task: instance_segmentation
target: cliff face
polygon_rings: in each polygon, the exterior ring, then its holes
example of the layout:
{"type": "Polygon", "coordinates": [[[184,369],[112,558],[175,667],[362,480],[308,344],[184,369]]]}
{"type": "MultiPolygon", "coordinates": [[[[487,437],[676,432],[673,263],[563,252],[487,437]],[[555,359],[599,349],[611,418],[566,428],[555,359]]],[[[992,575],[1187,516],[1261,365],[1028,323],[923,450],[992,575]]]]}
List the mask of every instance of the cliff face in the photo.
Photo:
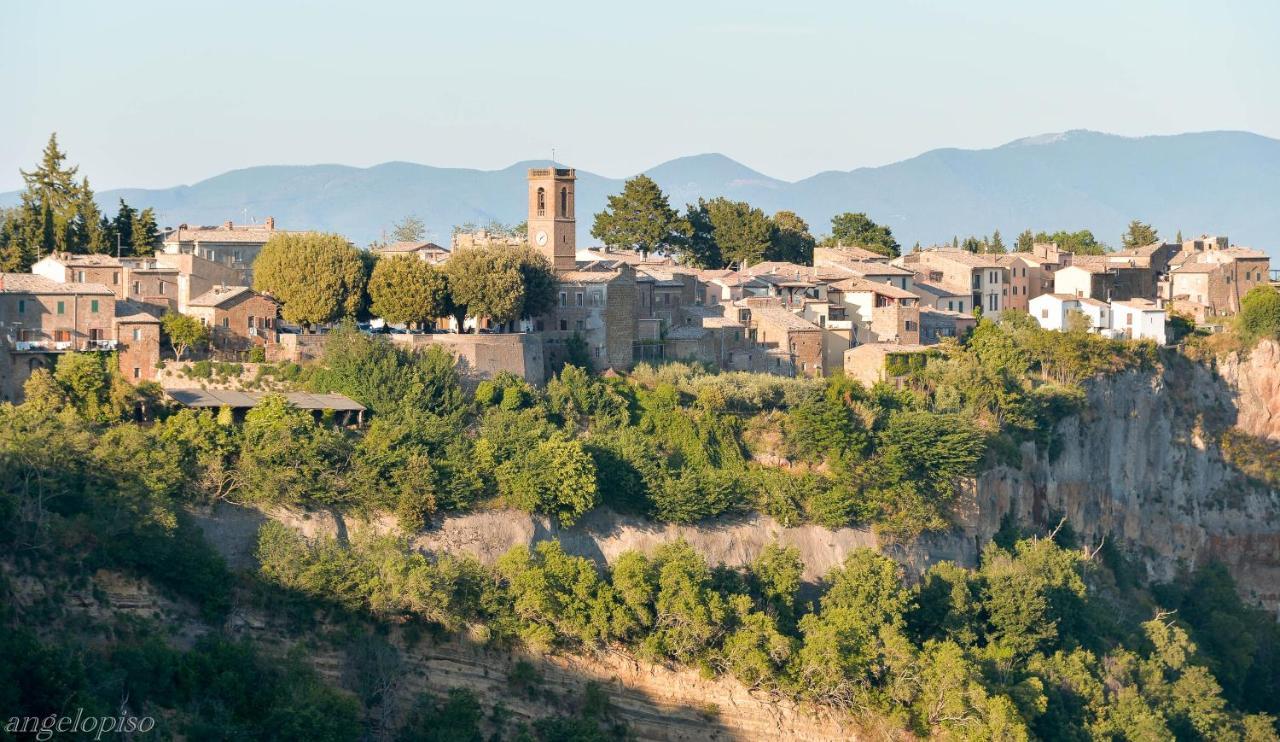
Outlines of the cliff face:
{"type": "Polygon", "coordinates": [[[998,468],[984,473],[970,489],[961,520],[964,533],[983,543],[999,528],[1001,517],[1010,512],[1021,522],[1049,525],[1058,514],[1065,515],[1086,543],[1097,545],[1103,538],[1117,539],[1145,565],[1149,578],[1171,579],[1182,565],[1192,566],[1214,558],[1229,566],[1243,596],[1274,610],[1280,605],[1280,493],[1244,474],[1224,456],[1219,444],[1222,434],[1232,428],[1249,435],[1280,442],[1280,345],[1265,341],[1246,357],[1234,353],[1214,368],[1170,356],[1161,374],[1126,373],[1091,383],[1087,412],[1058,424],[1056,451],[1040,451],[1025,445],[1021,468],[998,468]]]}
{"type": "Polygon", "coordinates": [[[1231,353],[1219,362],[1218,370],[1222,377],[1236,393],[1235,404],[1238,411],[1237,426],[1242,430],[1253,435],[1280,442],[1280,342],[1263,341],[1247,354],[1231,353]]]}
{"type": "MultiPolygon", "coordinates": [[[[772,541],[797,547],[806,565],[805,580],[815,581],[860,546],[878,549],[900,561],[912,575],[943,559],[971,566],[1008,513],[1022,523],[1051,527],[1065,515],[1085,543],[1095,547],[1106,537],[1143,563],[1150,578],[1164,580],[1211,558],[1228,565],[1244,597],[1276,610],[1280,605],[1280,494],[1246,475],[1225,458],[1218,442],[1229,429],[1280,443],[1280,344],[1265,341],[1247,355],[1233,354],[1212,367],[1169,353],[1162,373],[1126,373],[1090,382],[1086,411],[1059,423],[1050,452],[1024,444],[1021,466],[988,469],[964,490],[957,509],[959,527],[947,534],[931,534],[909,545],[886,542],[868,529],[827,529],[815,526],[785,527],[769,517],[758,515],[689,526],[664,525],[596,509],[573,528],[561,529],[544,518],[517,511],[488,511],[452,516],[414,539],[418,549],[470,554],[489,564],[511,547],[555,538],[569,552],[607,563],[628,549],[649,550],[682,537],[712,561],[738,567],[750,562],[772,541]]],[[[202,522],[207,535],[237,564],[248,565],[261,513],[222,506],[202,522]]],[[[310,535],[395,530],[390,518],[371,522],[346,521],[327,513],[277,510],[267,514],[310,535]]]]}

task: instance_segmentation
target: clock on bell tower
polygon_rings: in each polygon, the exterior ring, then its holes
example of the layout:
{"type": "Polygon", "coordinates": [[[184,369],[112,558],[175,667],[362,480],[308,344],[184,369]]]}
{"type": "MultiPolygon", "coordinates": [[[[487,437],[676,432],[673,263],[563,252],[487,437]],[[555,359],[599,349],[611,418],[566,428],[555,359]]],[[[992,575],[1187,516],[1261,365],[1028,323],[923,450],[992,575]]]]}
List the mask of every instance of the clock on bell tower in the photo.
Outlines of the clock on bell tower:
{"type": "Polygon", "coordinates": [[[576,222],[574,214],[574,186],[576,178],[574,169],[551,168],[532,168],[528,170],[529,197],[528,220],[529,243],[546,257],[556,271],[567,271],[576,269],[576,222]]]}

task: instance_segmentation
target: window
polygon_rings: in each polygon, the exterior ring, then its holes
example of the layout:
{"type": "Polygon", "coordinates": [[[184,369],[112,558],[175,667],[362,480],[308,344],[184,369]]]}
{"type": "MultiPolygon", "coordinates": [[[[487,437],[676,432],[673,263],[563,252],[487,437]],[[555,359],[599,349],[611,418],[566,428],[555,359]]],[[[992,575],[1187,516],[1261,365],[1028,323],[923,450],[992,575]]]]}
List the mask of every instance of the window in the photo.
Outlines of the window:
{"type": "Polygon", "coordinates": [[[132,331],[132,339],[135,341],[141,341],[142,337],[142,330],[139,328],[134,328],[132,331]]]}
{"type": "Polygon", "coordinates": [[[575,321],[575,331],[581,332],[584,328],[584,321],[579,319],[575,321]]]}
{"type": "Polygon", "coordinates": [[[568,328],[567,324],[567,320],[563,319],[559,319],[559,329],[562,331],[567,331],[568,328]]]}
{"type": "Polygon", "coordinates": [[[91,313],[99,313],[99,301],[95,299],[90,302],[90,309],[91,313]]]}
{"type": "Polygon", "coordinates": [[[75,277],[76,282],[80,282],[81,283],[85,282],[85,274],[83,270],[80,270],[75,272],[76,279],[75,277]]]}
{"type": "Polygon", "coordinates": [[[906,331],[911,332],[916,330],[916,322],[908,320],[904,323],[906,331]]]}
{"type": "Polygon", "coordinates": [[[254,328],[254,317],[250,314],[247,321],[247,326],[250,330],[254,328]]]}
{"type": "Polygon", "coordinates": [[[132,293],[136,295],[141,293],[140,282],[134,281],[133,286],[132,293]]]}
{"type": "Polygon", "coordinates": [[[112,272],[112,281],[113,285],[118,285],[120,276],[117,272],[112,272]]]}
{"type": "Polygon", "coordinates": [[[583,307],[583,293],[579,292],[575,292],[575,302],[577,307],[583,307]]]}
{"type": "Polygon", "coordinates": [[[158,284],[158,291],[159,295],[165,295],[165,283],[161,280],[158,284]]]}
{"type": "Polygon", "coordinates": [[[947,307],[948,311],[954,311],[953,301],[949,300],[947,303],[947,307]]]}
{"type": "Polygon", "coordinates": [[[590,293],[590,306],[601,306],[603,302],[602,299],[602,292],[597,290],[590,293]]]}
{"type": "Polygon", "coordinates": [[[1047,319],[1049,315],[1049,312],[1047,308],[1043,308],[1041,312],[1041,316],[1043,319],[1047,319]]]}
{"type": "Polygon", "coordinates": [[[545,216],[545,188],[539,187],[536,192],[536,216],[545,216]]]}
{"type": "Polygon", "coordinates": [[[567,188],[562,187],[560,191],[560,213],[561,217],[567,217],[567,188]]]}
{"type": "Polygon", "coordinates": [[[19,314],[24,314],[25,312],[26,303],[25,300],[18,300],[17,306],[18,308],[17,310],[19,314]]]}
{"type": "Polygon", "coordinates": [[[61,301],[58,301],[56,307],[56,312],[59,316],[65,314],[65,302],[61,301]]]}
{"type": "Polygon", "coordinates": [[[240,250],[233,250],[233,260],[240,263],[242,254],[240,250]]]}
{"type": "Polygon", "coordinates": [[[225,328],[229,328],[229,318],[225,316],[222,320],[222,327],[225,328]]]}
{"type": "Polygon", "coordinates": [[[559,306],[563,307],[567,306],[567,292],[559,292],[559,306]]]}
{"type": "Polygon", "coordinates": [[[594,358],[601,358],[602,354],[602,346],[594,346],[594,358]]]}
{"type": "Polygon", "coordinates": [[[663,297],[663,304],[666,305],[670,305],[671,301],[670,302],[671,298],[670,294],[664,294],[663,297]]]}
{"type": "Polygon", "coordinates": [[[134,367],[132,371],[132,375],[134,379],[139,379],[141,375],[140,371],[141,371],[140,367],[134,367]]]}

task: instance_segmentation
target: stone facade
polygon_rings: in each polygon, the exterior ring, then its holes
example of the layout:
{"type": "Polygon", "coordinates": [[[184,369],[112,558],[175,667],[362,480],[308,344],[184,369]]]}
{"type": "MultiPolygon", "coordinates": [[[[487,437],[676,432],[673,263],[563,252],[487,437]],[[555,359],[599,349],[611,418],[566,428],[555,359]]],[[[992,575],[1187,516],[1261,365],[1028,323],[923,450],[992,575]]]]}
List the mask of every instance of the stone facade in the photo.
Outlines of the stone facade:
{"type": "Polygon", "coordinates": [[[423,349],[434,345],[446,349],[460,361],[460,371],[468,378],[489,378],[501,372],[513,373],[533,384],[545,384],[547,364],[545,357],[542,338],[535,333],[466,334],[447,333],[390,335],[392,342],[413,349],[423,349]]]}
{"type": "Polygon", "coordinates": [[[557,271],[571,271],[577,269],[576,254],[576,223],[574,215],[575,198],[574,191],[576,177],[573,169],[551,168],[528,169],[528,243],[544,255],[557,271]]]}
{"type": "Polygon", "coordinates": [[[268,216],[263,224],[237,225],[228,220],[219,226],[190,226],[183,224],[176,228],[165,232],[162,237],[162,252],[173,255],[186,254],[196,255],[211,262],[222,264],[236,271],[237,275],[234,283],[252,286],[252,264],[267,241],[277,232],[274,218],[268,216]]]}
{"type": "Polygon", "coordinates": [[[42,368],[53,369],[60,354],[71,352],[119,352],[121,370],[126,379],[134,380],[133,369],[139,368],[138,381],[148,378],[142,369],[153,370],[158,359],[159,325],[155,316],[140,316],[122,325],[117,318],[117,304],[122,305],[122,315],[133,316],[135,305],[117,300],[114,291],[101,284],[54,281],[41,274],[0,274],[0,390],[0,401],[21,402],[23,385],[35,370],[42,368]],[[133,337],[133,325],[145,325],[151,328],[133,337]]]}
{"type": "Polygon", "coordinates": [[[244,352],[254,346],[268,346],[277,343],[279,303],[269,296],[255,292],[244,286],[215,287],[191,301],[187,309],[188,314],[199,319],[211,331],[211,344],[215,350],[232,353],[244,352]]]}

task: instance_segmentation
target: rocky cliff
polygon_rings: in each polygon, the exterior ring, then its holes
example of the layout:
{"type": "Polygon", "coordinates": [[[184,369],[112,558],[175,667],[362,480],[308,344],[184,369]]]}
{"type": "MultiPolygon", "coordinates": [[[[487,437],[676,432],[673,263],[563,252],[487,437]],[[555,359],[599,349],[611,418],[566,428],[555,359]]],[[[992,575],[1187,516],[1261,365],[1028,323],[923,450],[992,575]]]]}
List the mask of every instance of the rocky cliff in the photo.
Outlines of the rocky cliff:
{"type": "MultiPolygon", "coordinates": [[[[1245,597],[1275,610],[1280,604],[1280,493],[1244,473],[1224,455],[1221,439],[1228,430],[1280,443],[1280,344],[1266,341],[1247,354],[1234,353],[1213,364],[1194,363],[1176,353],[1166,353],[1159,373],[1130,372],[1091,381],[1085,412],[1059,422],[1049,451],[1024,443],[1020,465],[989,469],[966,487],[957,510],[957,529],[903,544],[885,540],[865,528],[826,529],[816,526],[785,527],[767,516],[756,515],[691,526],[664,525],[596,509],[573,528],[559,529],[547,519],[517,511],[485,511],[449,517],[413,540],[419,549],[470,554],[489,564],[514,545],[558,539],[567,551],[606,563],[629,549],[647,550],[682,537],[714,562],[735,566],[749,564],[766,544],[777,542],[798,547],[806,565],[805,580],[815,581],[857,547],[876,548],[896,558],[914,575],[941,559],[974,566],[980,549],[996,532],[1007,514],[1027,525],[1048,526],[1065,515],[1086,544],[1095,546],[1110,538],[1144,566],[1150,579],[1172,579],[1180,568],[1216,558],[1228,565],[1245,597]]],[[[261,513],[221,507],[204,521],[206,531],[236,563],[248,563],[261,513]]],[[[392,521],[352,522],[327,513],[278,510],[267,514],[310,535],[394,529],[392,521]]]]}
{"type": "Polygon", "coordinates": [[[1162,580],[1173,577],[1182,566],[1193,566],[1208,559],[1220,560],[1230,568],[1243,596],[1275,610],[1280,603],[1280,493],[1246,473],[1223,452],[1222,439],[1229,430],[1259,439],[1280,440],[1280,345],[1266,341],[1247,356],[1233,354],[1218,364],[1195,364],[1178,355],[1166,355],[1162,373],[1127,373],[1095,381],[1089,385],[1087,412],[1059,423],[1051,451],[1023,446],[1021,467],[987,470],[971,487],[960,519],[962,531],[979,542],[991,538],[1008,512],[1022,522],[1046,525],[1057,514],[1065,515],[1087,543],[1098,544],[1103,538],[1116,539],[1145,566],[1149,577],[1162,580]]]}

